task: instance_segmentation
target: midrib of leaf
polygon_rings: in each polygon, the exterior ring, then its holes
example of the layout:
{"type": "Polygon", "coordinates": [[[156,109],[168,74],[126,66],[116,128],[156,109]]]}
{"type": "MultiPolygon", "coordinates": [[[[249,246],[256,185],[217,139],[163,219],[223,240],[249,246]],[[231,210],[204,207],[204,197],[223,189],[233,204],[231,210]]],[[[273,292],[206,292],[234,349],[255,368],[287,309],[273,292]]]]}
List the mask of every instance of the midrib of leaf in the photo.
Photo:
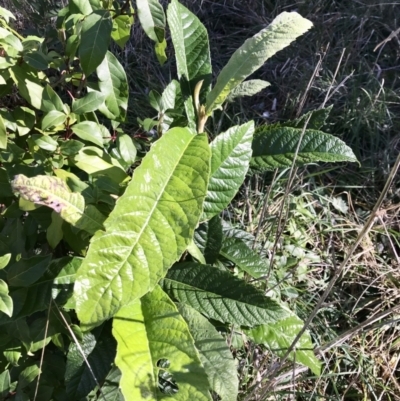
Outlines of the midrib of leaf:
{"type": "MultiPolygon", "coordinates": [[[[170,181],[181,159],[187,148],[191,143],[194,137],[194,135],[191,140],[186,145],[186,146],[182,152],[180,157],[175,164],[168,179],[169,180],[165,180],[165,184],[159,194],[149,214],[149,215],[138,234],[135,242],[131,246],[123,247],[126,249],[130,249],[129,253],[124,260],[120,262],[120,266],[118,272],[119,274],[126,262],[135,247],[139,241],[145,229],[147,228],[155,210],[159,203],[160,199],[164,193],[165,189],[170,181]]],[[[114,280],[119,278],[119,275],[115,275],[115,277],[111,280],[107,286],[104,286],[103,294],[109,289],[114,280]]],[[[118,233],[126,233],[120,231],[114,230],[111,232],[107,233],[107,228],[104,236],[113,235],[117,232],[118,233]]],[[[94,307],[92,317],[96,313],[96,309],[94,307]]],[[[96,304],[99,305],[102,298],[99,298],[99,302],[96,304]]],[[[111,220],[110,225],[114,222],[111,220]]],[[[111,248],[104,248],[107,249],[113,249],[111,248]]]]}

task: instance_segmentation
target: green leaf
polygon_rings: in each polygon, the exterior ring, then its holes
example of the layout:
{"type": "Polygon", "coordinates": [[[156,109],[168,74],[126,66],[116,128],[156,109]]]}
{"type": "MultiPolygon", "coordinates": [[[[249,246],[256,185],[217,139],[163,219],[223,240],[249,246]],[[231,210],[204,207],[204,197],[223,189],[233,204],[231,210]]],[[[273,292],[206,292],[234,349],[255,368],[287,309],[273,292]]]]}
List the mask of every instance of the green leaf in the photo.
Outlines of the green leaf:
{"type": "Polygon", "coordinates": [[[52,221],[49,227],[47,228],[46,233],[46,238],[51,248],[55,249],[58,244],[62,240],[63,236],[62,226],[64,221],[60,215],[54,211],[51,213],[52,221]]]}
{"type": "Polygon", "coordinates": [[[208,36],[207,30],[197,17],[176,0],[172,0],[167,12],[172,41],[174,46],[177,65],[177,69],[179,80],[183,77],[188,81],[189,87],[189,95],[193,95],[195,85],[202,79],[208,79],[212,72],[208,36]]]}
{"type": "Polygon", "coordinates": [[[0,149],[7,149],[7,132],[5,124],[2,116],[0,114],[0,149]]]}
{"type": "Polygon", "coordinates": [[[43,256],[39,255],[26,259],[21,259],[17,262],[8,267],[7,272],[7,279],[10,287],[27,287],[34,283],[42,277],[44,273],[47,269],[49,265],[51,259],[51,255],[45,255],[43,256]]]}
{"type": "Polygon", "coordinates": [[[46,85],[43,91],[42,105],[41,105],[40,109],[45,112],[49,112],[53,110],[57,110],[60,112],[66,112],[66,108],[58,95],[52,88],[50,85],[46,85]]]}
{"type": "Polygon", "coordinates": [[[79,48],[79,56],[82,69],[87,76],[94,72],[103,60],[106,55],[110,41],[112,29],[112,22],[110,12],[103,10],[96,10],[85,19],[82,25],[81,36],[81,42],[79,48]]]}
{"type": "MultiPolygon", "coordinates": [[[[6,396],[8,396],[10,391],[11,382],[10,377],[9,370],[6,370],[0,374],[0,399],[6,399],[6,396]]],[[[0,6],[0,13],[3,10],[0,6]]]]}
{"type": "Polygon", "coordinates": [[[219,255],[222,245],[222,240],[223,236],[222,229],[221,220],[219,216],[215,216],[210,220],[203,223],[196,229],[194,236],[194,240],[197,245],[203,253],[207,264],[213,264],[217,259],[219,255]]]}
{"type": "Polygon", "coordinates": [[[98,153],[97,150],[101,152],[99,148],[90,147],[82,148],[74,158],[74,164],[79,168],[89,174],[93,176],[107,176],[116,183],[120,183],[126,179],[127,175],[122,167],[118,164],[114,166],[114,160],[110,158],[110,156],[105,153],[98,153]]]}
{"type": "Polygon", "coordinates": [[[95,91],[89,93],[82,98],[72,101],[72,112],[79,115],[80,114],[88,113],[97,110],[103,103],[105,99],[104,95],[102,93],[95,91]]]}
{"type": "Polygon", "coordinates": [[[290,311],[275,301],[265,296],[262,291],[233,276],[229,272],[223,271],[211,266],[192,263],[179,263],[172,267],[162,281],[163,288],[171,297],[192,307],[210,318],[226,323],[231,323],[250,327],[266,323],[275,323],[290,315],[290,311]]]}
{"type": "Polygon", "coordinates": [[[101,129],[99,124],[95,122],[91,121],[83,121],[83,122],[76,124],[71,127],[72,132],[80,138],[86,141],[91,142],[100,147],[103,147],[103,137],[101,129]]]}
{"type": "Polygon", "coordinates": [[[154,401],[164,399],[180,401],[194,400],[198,401],[207,400],[211,401],[207,377],[202,366],[191,335],[187,325],[178,312],[176,306],[157,285],[154,290],[130,305],[121,309],[115,317],[113,323],[113,334],[117,341],[117,350],[116,363],[122,374],[120,385],[126,401],[135,401],[143,399],[154,401]],[[162,393],[157,386],[158,376],[163,372],[170,374],[178,387],[178,391],[173,396],[162,393]],[[167,367],[163,368],[158,365],[167,359],[167,367]]]}
{"type": "Polygon", "coordinates": [[[242,46],[238,49],[235,52],[219,74],[216,84],[207,97],[206,106],[206,113],[210,115],[212,111],[218,108],[223,104],[230,92],[267,61],[272,56],[289,45],[298,37],[305,33],[312,27],[312,23],[295,12],[283,12],[275,18],[269,26],[261,31],[251,38],[246,40],[242,46]]]}
{"type": "Polygon", "coordinates": [[[125,401],[123,396],[119,385],[121,376],[120,370],[114,365],[111,370],[105,379],[104,383],[101,389],[104,401],[125,401]]]}
{"type": "Polygon", "coordinates": [[[67,117],[68,116],[64,113],[57,110],[52,110],[43,117],[42,122],[42,130],[46,130],[49,128],[60,125],[64,123],[67,117]]]}
{"type": "Polygon", "coordinates": [[[33,178],[29,178],[23,175],[17,175],[12,182],[12,188],[15,193],[19,193],[21,197],[33,203],[49,207],[61,215],[64,220],[77,227],[85,230],[92,234],[103,227],[102,222],[104,219],[100,213],[93,215],[93,210],[87,206],[86,210],[83,196],[78,193],[72,193],[65,182],[61,179],[57,177],[43,176],[39,175],[33,178]]]}
{"type": "Polygon", "coordinates": [[[0,256],[0,270],[5,268],[8,264],[11,259],[11,253],[9,253],[2,256],[0,256]]]}
{"type": "Polygon", "coordinates": [[[117,59],[112,53],[108,51],[102,63],[97,67],[96,71],[99,81],[99,89],[105,98],[105,105],[111,114],[113,119],[117,119],[119,117],[123,120],[125,119],[128,103],[128,99],[129,91],[127,77],[124,69],[117,59]]]}
{"type": "Polygon", "coordinates": [[[90,15],[93,11],[92,7],[89,1],[90,0],[69,0],[69,10],[71,14],[77,14],[90,15]]]}
{"type": "Polygon", "coordinates": [[[132,139],[129,135],[125,134],[119,134],[117,138],[117,147],[122,158],[126,163],[130,165],[134,164],[134,163],[136,159],[137,150],[134,144],[132,139]]]}
{"type": "MultiPolygon", "coordinates": [[[[28,144],[31,141],[40,148],[47,151],[51,152],[55,152],[58,146],[58,144],[56,140],[49,136],[48,135],[34,134],[28,140],[28,144]]],[[[35,148],[37,149],[33,149],[33,151],[37,151],[39,149],[35,148]]]]}
{"type": "Polygon", "coordinates": [[[269,82],[258,79],[254,79],[243,82],[231,91],[227,99],[227,101],[231,102],[238,98],[246,96],[253,96],[267,87],[271,85],[269,82]]]}
{"type": "MultiPolygon", "coordinates": [[[[303,321],[296,316],[293,315],[273,324],[263,325],[253,328],[247,332],[254,340],[257,343],[266,345],[272,351],[281,356],[283,356],[297,335],[304,325],[303,321]]],[[[309,332],[307,330],[301,337],[296,345],[295,350],[290,353],[290,359],[298,363],[300,363],[310,368],[315,375],[319,376],[321,373],[321,363],[316,357],[313,351],[313,346],[309,332]]]]}
{"type": "Polygon", "coordinates": [[[153,288],[159,280],[186,249],[191,240],[201,212],[208,181],[210,152],[206,135],[194,135],[186,128],[175,128],[164,134],[152,147],[134,173],[132,179],[125,192],[118,200],[114,209],[105,223],[105,232],[100,232],[93,237],[86,257],[79,272],[75,288],[78,316],[84,326],[96,325],[111,317],[124,305],[142,296],[153,288]]]}
{"type": "Polygon", "coordinates": [[[13,196],[13,194],[10,183],[9,177],[5,168],[0,168],[0,198],[11,197],[13,196]]]}
{"type": "MultiPolygon", "coordinates": [[[[258,130],[255,134],[252,146],[253,153],[250,165],[254,169],[269,170],[282,167],[289,167],[292,165],[298,144],[300,138],[303,130],[299,128],[284,127],[276,126],[265,126],[258,130]]],[[[345,161],[356,162],[357,159],[352,150],[340,139],[328,134],[315,130],[306,130],[298,150],[296,161],[296,165],[302,165],[314,162],[334,162],[345,161]]]]}
{"type": "Polygon", "coordinates": [[[228,238],[224,240],[223,246],[220,252],[222,256],[234,263],[237,267],[246,272],[252,277],[257,278],[267,275],[269,271],[269,262],[267,259],[263,259],[256,251],[248,247],[244,242],[239,239],[235,238],[228,238]]]}
{"type": "Polygon", "coordinates": [[[41,71],[46,70],[49,66],[49,58],[44,54],[41,51],[37,50],[38,51],[34,51],[26,53],[25,53],[23,57],[25,62],[30,66],[35,69],[41,71]]]}
{"type": "Polygon", "coordinates": [[[6,283],[2,280],[0,278],[0,312],[2,312],[11,317],[13,312],[13,302],[12,298],[8,295],[8,287],[6,283]]]}
{"type": "Polygon", "coordinates": [[[0,15],[8,24],[10,20],[10,18],[15,20],[16,19],[14,15],[8,10],[2,7],[0,7],[0,15]]]}
{"type": "Polygon", "coordinates": [[[13,110],[12,115],[17,125],[18,132],[19,136],[23,136],[29,133],[34,126],[36,121],[36,116],[34,111],[26,107],[17,107],[13,110]]]}
{"type": "Polygon", "coordinates": [[[205,260],[204,256],[194,241],[191,241],[188,246],[187,249],[187,251],[194,259],[203,264],[206,264],[206,260],[205,260]]]}
{"type": "Polygon", "coordinates": [[[111,35],[112,39],[116,42],[118,46],[122,49],[124,48],[130,37],[130,33],[133,22],[133,17],[128,15],[120,15],[113,19],[113,27],[111,35]]]}
{"type": "Polygon", "coordinates": [[[236,401],[238,394],[238,380],[237,367],[229,348],[226,342],[211,323],[207,319],[194,309],[189,306],[182,304],[178,304],[178,310],[188,325],[190,332],[194,339],[196,348],[199,352],[201,361],[207,374],[212,390],[216,392],[223,401],[236,401]]]}
{"type": "Polygon", "coordinates": [[[251,156],[251,146],[254,130],[254,123],[251,121],[240,126],[235,126],[229,129],[225,132],[217,136],[211,144],[212,153],[211,164],[211,175],[207,194],[204,206],[204,218],[209,219],[218,214],[225,209],[236,194],[243,182],[248,169],[251,156]]]}
{"type": "Polygon", "coordinates": [[[160,65],[164,65],[164,64],[167,60],[166,50],[167,46],[167,43],[165,39],[161,42],[157,42],[155,45],[155,52],[158,62],[159,60],[160,65]]]}
{"type": "Polygon", "coordinates": [[[158,0],[136,0],[137,7],[137,11],[140,22],[145,32],[149,38],[156,42],[160,43],[164,41],[165,37],[165,16],[164,11],[162,6],[158,0]]]}
{"type": "Polygon", "coordinates": [[[93,373],[96,378],[98,383],[104,380],[110,369],[115,356],[115,341],[111,334],[110,325],[106,325],[98,328],[92,332],[84,334],[82,342],[79,344],[71,343],[68,352],[65,376],[67,397],[71,400],[80,400],[85,397],[96,387],[96,383],[93,378],[93,373]],[[91,369],[88,367],[82,354],[81,348],[91,369]]]}
{"type": "Polygon", "coordinates": [[[303,128],[308,119],[307,129],[311,129],[320,130],[325,124],[328,118],[333,107],[333,105],[329,106],[329,107],[316,110],[312,110],[306,113],[300,117],[294,120],[290,120],[284,123],[279,124],[282,126],[297,128],[303,128]]]}

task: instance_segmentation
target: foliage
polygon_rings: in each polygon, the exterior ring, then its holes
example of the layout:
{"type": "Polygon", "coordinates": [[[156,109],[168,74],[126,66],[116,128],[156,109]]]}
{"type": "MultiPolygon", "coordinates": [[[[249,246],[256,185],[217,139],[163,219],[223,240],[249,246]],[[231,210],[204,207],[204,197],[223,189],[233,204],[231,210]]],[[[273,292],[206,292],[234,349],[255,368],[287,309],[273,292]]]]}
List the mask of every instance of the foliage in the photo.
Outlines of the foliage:
{"type": "MultiPolygon", "coordinates": [[[[223,400],[236,400],[238,391],[235,361],[221,333],[240,326],[258,343],[287,348],[303,323],[280,299],[272,299],[240,276],[259,278],[267,273],[268,260],[244,243],[240,232],[228,237],[220,216],[241,186],[250,167],[285,167],[291,164],[319,161],[356,161],[354,154],[339,140],[317,130],[305,130],[300,151],[295,151],[302,130],[297,127],[268,127],[255,130],[253,121],[231,127],[210,142],[205,130],[208,117],[226,101],[258,92],[268,84],[245,79],[273,55],[311,28],[311,23],[296,13],[282,13],[266,28],[247,41],[233,54],[211,90],[211,64],[207,31],[196,16],[175,0],[171,1],[166,14],[158,1],[137,1],[138,15],[145,32],[156,43],[155,50],[160,63],[165,62],[166,26],[168,22],[175,51],[178,81],[172,81],[161,94],[150,92],[150,103],[159,113],[158,119],[147,123],[158,127],[154,144],[138,140],[123,131],[128,109],[129,86],[124,67],[109,49],[112,42],[123,48],[133,21],[132,4],[93,0],[72,0],[57,15],[58,40],[50,45],[41,37],[20,35],[10,26],[14,15],[0,7],[0,56],[2,107],[0,111],[0,174],[2,214],[0,221],[0,280],[1,368],[0,393],[3,399],[15,394],[18,399],[58,400],[73,399],[145,399],[210,400],[218,395],[223,400]]],[[[289,356],[319,374],[320,362],[310,350],[311,338],[308,332],[300,338],[300,347],[289,356]]]]}

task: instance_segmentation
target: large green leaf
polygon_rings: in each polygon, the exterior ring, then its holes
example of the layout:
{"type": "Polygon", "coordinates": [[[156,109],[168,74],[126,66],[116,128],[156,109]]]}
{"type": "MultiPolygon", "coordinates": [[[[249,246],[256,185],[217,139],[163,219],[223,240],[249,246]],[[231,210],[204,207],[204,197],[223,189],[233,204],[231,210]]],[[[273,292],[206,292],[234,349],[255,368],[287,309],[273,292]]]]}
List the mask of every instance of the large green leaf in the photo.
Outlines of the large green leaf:
{"type": "Polygon", "coordinates": [[[298,150],[296,161],[296,165],[302,165],[314,162],[334,162],[345,161],[356,162],[357,159],[352,150],[340,139],[317,130],[306,130],[299,147],[299,142],[303,130],[298,128],[275,126],[266,126],[256,131],[252,145],[253,153],[250,165],[254,169],[268,170],[281,167],[290,167],[293,163],[297,148],[298,150]]]}
{"type": "Polygon", "coordinates": [[[111,16],[109,11],[101,10],[96,10],[85,19],[82,25],[81,36],[81,40],[79,48],[79,56],[82,68],[87,76],[94,72],[103,60],[106,55],[111,38],[112,26],[111,16]]]}
{"type": "Polygon", "coordinates": [[[37,175],[31,179],[21,174],[16,176],[12,182],[12,187],[14,192],[19,194],[22,198],[33,203],[49,207],[61,215],[64,220],[75,226],[92,234],[103,227],[102,223],[105,217],[93,207],[85,207],[84,197],[80,194],[71,192],[65,181],[57,177],[45,176],[37,175]]]}
{"type": "Polygon", "coordinates": [[[297,38],[306,32],[312,27],[312,23],[295,12],[283,12],[275,18],[269,26],[261,31],[251,38],[246,40],[241,47],[237,49],[220,73],[217,79],[216,85],[208,95],[206,103],[206,113],[209,114],[214,110],[222,105],[231,91],[247,78],[251,74],[263,65],[268,59],[279,51],[285,48],[297,38]]]}
{"type": "Polygon", "coordinates": [[[226,342],[211,323],[207,319],[194,309],[187,305],[179,304],[178,309],[188,325],[190,332],[194,339],[196,348],[199,352],[201,361],[207,374],[212,390],[218,394],[222,401],[236,401],[238,393],[238,382],[237,367],[232,355],[226,342]]]}
{"type": "Polygon", "coordinates": [[[117,341],[117,349],[116,364],[122,372],[120,385],[126,401],[149,400],[147,401],[170,400],[183,401],[194,400],[198,401],[205,400],[211,401],[207,377],[202,366],[191,335],[188,326],[178,312],[177,308],[160,287],[156,286],[153,291],[147,294],[141,299],[121,309],[115,317],[113,323],[113,334],[117,341]],[[177,393],[170,395],[160,392],[158,378],[162,370],[170,374],[178,387],[177,393]],[[165,359],[169,365],[163,368],[159,366],[165,359]]]}
{"type": "Polygon", "coordinates": [[[267,275],[269,270],[269,262],[267,259],[263,259],[256,251],[247,246],[245,242],[237,238],[228,238],[224,240],[223,245],[220,254],[235,264],[240,269],[246,272],[251,276],[255,278],[258,278],[264,275],[267,275]]]}
{"type": "MultiPolygon", "coordinates": [[[[296,316],[293,315],[273,324],[256,326],[247,332],[253,338],[256,343],[263,344],[269,347],[269,349],[279,355],[283,356],[297,335],[304,325],[303,321],[296,316]]],[[[300,338],[294,349],[290,354],[290,359],[306,366],[310,368],[315,375],[320,375],[321,371],[321,363],[316,357],[313,351],[313,346],[309,332],[305,332],[300,338]]]]}
{"type": "Polygon", "coordinates": [[[155,143],[133,175],[132,179],[125,192],[118,200],[114,209],[105,223],[105,232],[99,232],[93,237],[86,257],[81,267],[75,287],[75,295],[78,315],[82,323],[87,326],[97,325],[111,317],[124,305],[142,296],[153,288],[171,265],[178,259],[187,247],[191,240],[200,215],[208,183],[210,152],[206,135],[194,135],[186,128],[173,128],[155,143]]]}
{"type": "Polygon", "coordinates": [[[170,296],[194,308],[208,317],[223,322],[252,327],[265,323],[275,323],[290,315],[290,311],[275,301],[265,296],[262,291],[233,276],[229,272],[223,271],[211,266],[192,263],[180,263],[172,267],[162,281],[163,287],[170,296]]]}
{"type": "Polygon", "coordinates": [[[241,186],[248,170],[251,156],[251,146],[254,130],[254,124],[252,121],[240,126],[235,126],[229,129],[225,132],[217,136],[211,144],[212,153],[210,179],[208,190],[204,206],[204,218],[209,219],[216,215],[226,208],[241,186]]]}
{"type": "Polygon", "coordinates": [[[123,120],[125,117],[127,108],[129,91],[128,86],[127,77],[124,69],[117,59],[112,53],[108,51],[102,63],[97,67],[96,71],[99,81],[99,89],[105,97],[105,105],[110,113],[112,114],[112,119],[116,119],[118,117],[123,120]]]}

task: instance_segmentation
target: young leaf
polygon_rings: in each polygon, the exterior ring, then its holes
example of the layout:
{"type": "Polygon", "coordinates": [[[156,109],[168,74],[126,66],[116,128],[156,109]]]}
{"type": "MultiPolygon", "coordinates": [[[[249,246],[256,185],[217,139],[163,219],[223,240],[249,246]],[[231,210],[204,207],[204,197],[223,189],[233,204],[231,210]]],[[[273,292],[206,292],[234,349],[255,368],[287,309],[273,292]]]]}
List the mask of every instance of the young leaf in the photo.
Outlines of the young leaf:
{"type": "MultiPolygon", "coordinates": [[[[8,295],[8,287],[6,283],[2,280],[0,278],[0,312],[2,312],[11,317],[13,312],[13,302],[12,298],[8,295]]],[[[1,382],[0,385],[1,387],[1,382]]]]}
{"type": "Polygon", "coordinates": [[[79,56],[82,69],[87,76],[94,72],[103,60],[106,55],[111,38],[112,26],[111,16],[109,11],[101,10],[95,10],[93,13],[86,17],[82,25],[81,38],[81,42],[79,48],[79,56]]]}
{"type": "Polygon", "coordinates": [[[221,220],[219,216],[214,216],[212,219],[199,225],[195,232],[194,236],[194,240],[197,245],[203,253],[207,264],[213,264],[217,259],[219,255],[222,245],[222,240],[223,236],[222,229],[221,220]]]}
{"type": "Polygon", "coordinates": [[[137,150],[130,136],[126,134],[119,134],[117,138],[117,146],[120,154],[122,158],[126,163],[130,165],[134,164],[134,163],[136,159],[137,150]]]}
{"type": "Polygon", "coordinates": [[[211,175],[207,194],[204,206],[204,211],[203,218],[209,219],[218,214],[225,209],[237,192],[242,184],[248,169],[251,156],[251,146],[254,130],[254,123],[252,121],[240,126],[235,126],[229,129],[225,132],[217,136],[211,144],[212,155],[211,162],[211,175]]]}
{"type": "Polygon", "coordinates": [[[12,182],[12,188],[15,193],[19,193],[21,197],[33,203],[49,207],[61,215],[64,220],[77,227],[86,230],[93,235],[97,230],[102,229],[102,222],[104,219],[100,213],[94,214],[92,209],[85,208],[85,204],[83,196],[78,193],[72,193],[65,182],[61,179],[57,177],[43,176],[38,175],[32,178],[28,178],[21,174],[16,176],[12,182]]]}
{"type": "MultiPolygon", "coordinates": [[[[270,170],[276,168],[289,167],[292,165],[298,146],[298,142],[302,133],[302,129],[297,128],[274,126],[264,126],[255,133],[252,146],[253,150],[253,154],[250,164],[252,168],[263,170],[270,170]]],[[[307,129],[304,134],[297,154],[296,165],[303,165],[309,163],[321,161],[326,162],[334,162],[345,161],[356,162],[357,159],[352,150],[340,139],[320,131],[307,129]]]]}
{"type": "Polygon", "coordinates": [[[235,88],[250,75],[259,68],[272,56],[289,45],[298,37],[305,33],[312,27],[312,23],[295,12],[283,12],[274,19],[270,25],[251,38],[246,40],[242,46],[238,49],[235,52],[219,74],[216,84],[207,97],[206,106],[206,113],[211,114],[213,110],[219,108],[233,89],[235,88]]]}
{"type": "Polygon", "coordinates": [[[234,263],[242,270],[248,273],[251,277],[258,278],[267,274],[269,270],[269,263],[267,259],[262,259],[260,255],[255,251],[247,246],[242,240],[235,238],[225,238],[220,254],[227,259],[234,263]]]}
{"type": "Polygon", "coordinates": [[[227,99],[227,101],[231,102],[238,98],[246,96],[252,96],[256,94],[267,87],[271,85],[269,82],[257,79],[253,79],[255,80],[250,80],[243,82],[231,91],[227,99]]]}
{"type": "Polygon", "coordinates": [[[82,114],[91,112],[96,110],[102,105],[105,100],[105,96],[102,93],[95,91],[89,93],[82,98],[73,101],[72,106],[72,111],[76,114],[82,114]]]}
{"type": "Polygon", "coordinates": [[[192,263],[179,263],[172,267],[162,281],[162,286],[170,296],[194,308],[208,317],[226,323],[231,323],[250,327],[266,323],[275,323],[290,315],[290,311],[275,301],[265,296],[263,292],[226,272],[211,266],[192,263]]]}
{"type": "MultiPolygon", "coordinates": [[[[254,340],[257,343],[266,345],[272,351],[282,356],[286,353],[286,351],[304,325],[303,321],[296,316],[293,315],[273,324],[266,324],[255,327],[247,331],[247,334],[251,336],[254,340]]],[[[313,346],[309,332],[305,332],[301,337],[296,345],[294,352],[292,351],[289,358],[294,361],[302,364],[310,368],[314,374],[319,376],[321,373],[321,363],[316,357],[313,351],[313,346]]]]}
{"type": "Polygon", "coordinates": [[[164,399],[183,401],[193,400],[200,401],[211,401],[207,377],[202,366],[191,335],[188,326],[178,312],[177,307],[157,285],[154,290],[135,302],[121,309],[114,318],[113,325],[113,334],[117,341],[117,350],[116,363],[122,374],[120,385],[126,401],[136,401],[142,399],[153,401],[164,399]],[[178,388],[173,398],[163,394],[157,386],[159,371],[170,373],[178,388]],[[169,365],[162,369],[159,365],[163,360],[167,360],[169,365]]]}
{"type": "Polygon", "coordinates": [[[211,323],[207,319],[194,309],[187,305],[182,304],[178,304],[178,310],[188,325],[190,332],[194,339],[196,348],[199,352],[201,361],[207,374],[212,390],[218,394],[222,401],[236,401],[238,394],[238,380],[237,367],[229,348],[226,342],[211,323]]]}
{"type": "Polygon", "coordinates": [[[122,49],[124,48],[130,37],[130,33],[133,22],[133,17],[128,15],[120,15],[113,19],[113,29],[111,35],[112,39],[116,42],[118,46],[122,49]]]}
{"type": "Polygon", "coordinates": [[[112,53],[108,51],[102,63],[97,67],[96,72],[99,79],[99,90],[105,97],[105,105],[110,113],[112,114],[112,119],[116,119],[120,116],[119,120],[123,120],[125,119],[128,102],[128,97],[129,93],[127,77],[124,69],[117,59],[112,53]]]}
{"type": "Polygon", "coordinates": [[[124,305],[142,296],[153,288],[159,280],[187,248],[199,219],[208,181],[210,152],[206,135],[194,135],[186,128],[173,128],[154,144],[134,173],[132,179],[125,192],[118,200],[114,209],[105,223],[105,231],[94,236],[78,276],[75,287],[75,294],[78,315],[83,325],[87,327],[94,326],[111,317],[124,305]]]}
{"type": "Polygon", "coordinates": [[[11,253],[9,253],[2,256],[0,256],[0,270],[6,267],[11,259],[11,253]]]}

